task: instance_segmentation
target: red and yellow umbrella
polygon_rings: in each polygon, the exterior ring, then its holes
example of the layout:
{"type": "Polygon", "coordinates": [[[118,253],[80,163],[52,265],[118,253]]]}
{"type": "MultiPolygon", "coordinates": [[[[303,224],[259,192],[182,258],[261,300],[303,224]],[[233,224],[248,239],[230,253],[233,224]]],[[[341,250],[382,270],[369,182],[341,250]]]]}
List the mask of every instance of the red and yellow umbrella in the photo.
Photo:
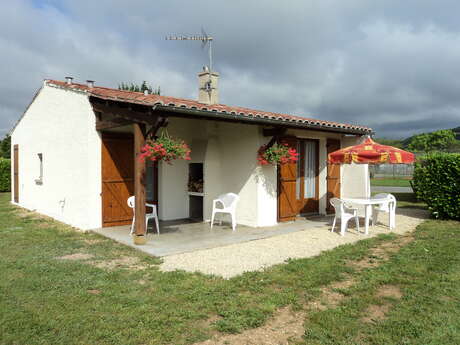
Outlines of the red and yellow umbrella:
{"type": "Polygon", "coordinates": [[[382,145],[375,142],[370,138],[368,138],[361,144],[352,146],[341,149],[331,153],[328,156],[328,162],[331,164],[341,164],[343,163],[348,164],[352,163],[365,164],[384,164],[388,163],[393,164],[407,164],[415,162],[415,156],[413,153],[391,146],[382,145]]]}

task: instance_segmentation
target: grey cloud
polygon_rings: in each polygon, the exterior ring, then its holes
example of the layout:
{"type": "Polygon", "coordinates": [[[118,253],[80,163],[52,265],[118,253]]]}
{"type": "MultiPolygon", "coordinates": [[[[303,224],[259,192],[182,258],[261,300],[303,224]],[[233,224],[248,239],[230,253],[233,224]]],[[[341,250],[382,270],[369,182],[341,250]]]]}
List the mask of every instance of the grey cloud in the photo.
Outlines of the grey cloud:
{"type": "Polygon", "coordinates": [[[62,79],[67,73],[81,79],[92,78],[100,85],[115,86],[120,82],[148,80],[161,87],[166,95],[196,98],[196,74],[207,61],[206,51],[202,51],[198,42],[176,42],[164,40],[165,35],[199,33],[202,26],[214,36],[215,66],[221,74],[221,99],[224,103],[372,126],[379,136],[404,137],[423,130],[458,126],[460,119],[459,91],[460,23],[457,19],[460,5],[454,1],[409,0],[405,1],[330,0],[281,2],[277,1],[158,1],[140,0],[133,2],[117,0],[82,1],[60,0],[36,1],[42,5],[33,7],[29,1],[21,0],[5,4],[0,14],[1,73],[9,81],[0,85],[0,135],[20,115],[44,77],[62,79]]]}

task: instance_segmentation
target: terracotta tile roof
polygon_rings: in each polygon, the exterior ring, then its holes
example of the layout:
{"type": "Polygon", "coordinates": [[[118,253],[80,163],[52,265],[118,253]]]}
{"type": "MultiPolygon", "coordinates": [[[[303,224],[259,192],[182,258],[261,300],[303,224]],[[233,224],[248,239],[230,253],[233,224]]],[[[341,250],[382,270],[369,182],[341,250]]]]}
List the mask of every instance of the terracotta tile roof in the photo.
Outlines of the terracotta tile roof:
{"type": "Polygon", "coordinates": [[[363,126],[327,121],[304,117],[278,113],[257,110],[220,104],[208,105],[193,100],[156,95],[144,95],[144,93],[127,91],[110,88],[95,86],[91,88],[84,84],[80,84],[76,83],[68,84],[66,82],[53,80],[45,80],[45,84],[56,86],[62,88],[83,92],[94,97],[102,99],[136,104],[150,106],[164,106],[173,109],[181,108],[183,110],[193,110],[221,114],[223,117],[227,115],[238,115],[244,117],[258,119],[268,119],[276,122],[278,121],[287,125],[295,123],[297,127],[330,129],[345,132],[349,131],[356,133],[367,134],[372,132],[371,128],[363,126]]]}

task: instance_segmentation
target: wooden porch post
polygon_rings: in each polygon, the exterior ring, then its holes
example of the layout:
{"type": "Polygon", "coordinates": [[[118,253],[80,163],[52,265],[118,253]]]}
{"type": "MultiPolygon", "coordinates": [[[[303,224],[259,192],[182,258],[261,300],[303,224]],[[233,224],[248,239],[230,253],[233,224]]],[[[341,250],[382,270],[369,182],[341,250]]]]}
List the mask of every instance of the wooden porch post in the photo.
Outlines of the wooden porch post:
{"type": "Polygon", "coordinates": [[[144,244],[146,241],[146,224],[145,222],[146,212],[145,201],[146,203],[145,182],[145,176],[146,164],[138,159],[141,149],[145,144],[145,124],[134,123],[134,148],[135,162],[134,183],[135,205],[135,229],[134,244],[144,244]]]}

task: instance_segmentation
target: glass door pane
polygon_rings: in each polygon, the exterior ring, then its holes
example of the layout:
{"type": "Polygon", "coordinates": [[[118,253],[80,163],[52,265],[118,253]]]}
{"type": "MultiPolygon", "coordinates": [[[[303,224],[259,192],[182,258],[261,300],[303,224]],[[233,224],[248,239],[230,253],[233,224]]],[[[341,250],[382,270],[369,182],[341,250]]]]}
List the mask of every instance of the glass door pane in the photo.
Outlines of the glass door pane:
{"type": "Polygon", "coordinates": [[[304,163],[304,198],[307,199],[311,198],[315,198],[316,194],[316,164],[317,166],[316,157],[316,141],[304,141],[304,150],[305,154],[304,163]]]}

